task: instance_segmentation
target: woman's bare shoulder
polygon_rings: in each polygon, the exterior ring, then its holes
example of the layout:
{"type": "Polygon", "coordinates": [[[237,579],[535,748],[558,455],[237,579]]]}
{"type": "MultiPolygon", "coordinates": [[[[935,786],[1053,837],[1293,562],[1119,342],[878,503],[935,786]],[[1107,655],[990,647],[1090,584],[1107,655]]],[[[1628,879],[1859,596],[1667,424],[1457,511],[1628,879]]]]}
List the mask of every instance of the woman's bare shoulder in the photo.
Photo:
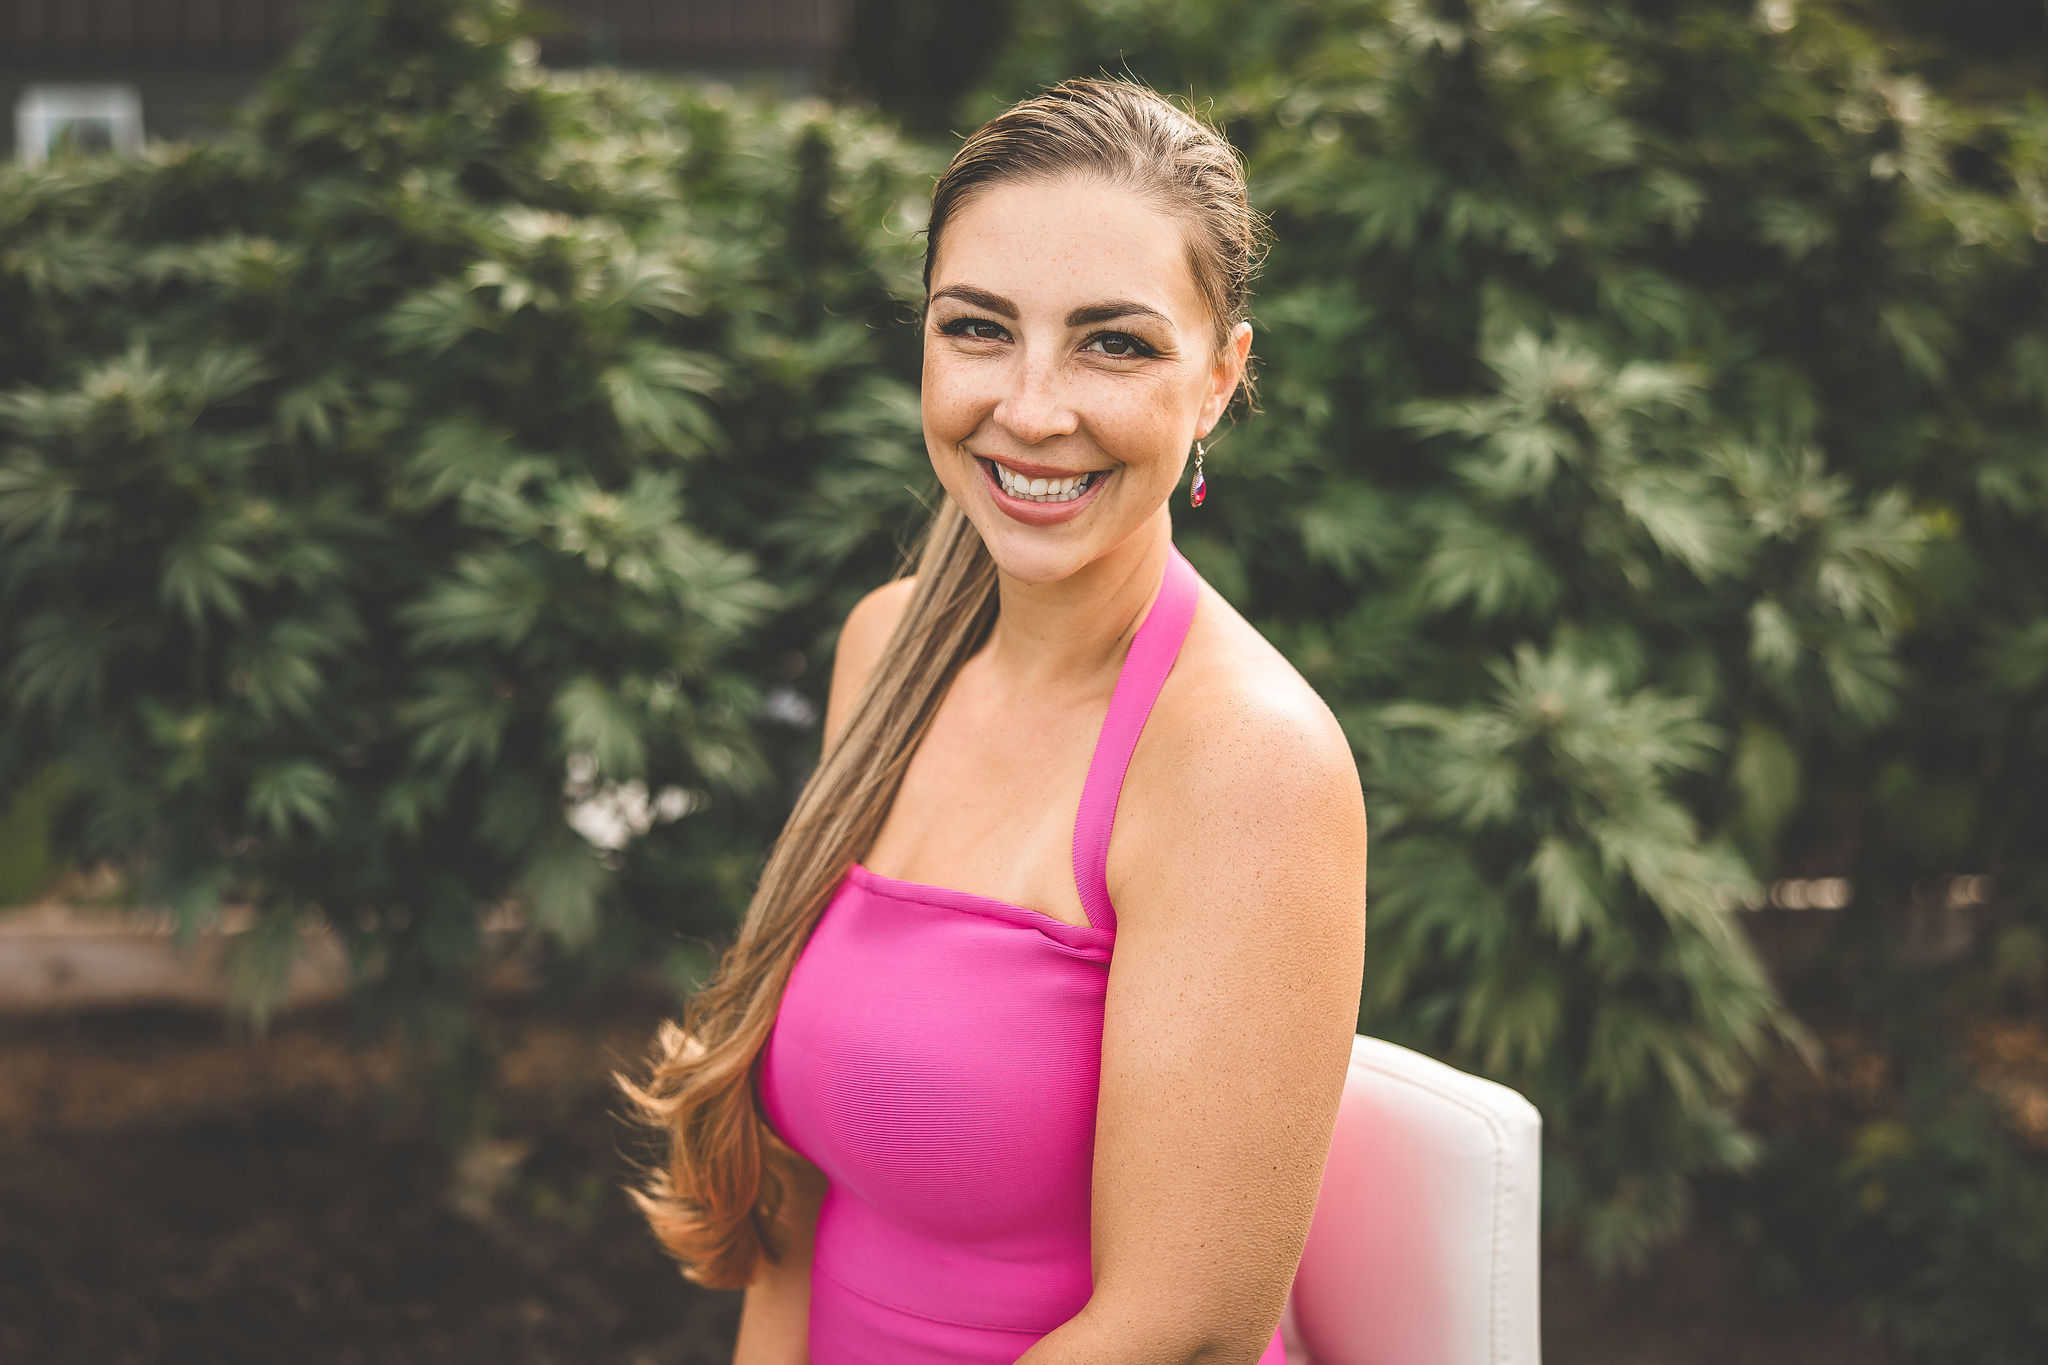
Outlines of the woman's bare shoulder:
{"type": "Polygon", "coordinates": [[[1236,735],[1265,742],[1280,741],[1283,753],[1296,758],[1308,755],[1349,767],[1353,762],[1349,743],[1333,711],[1285,655],[1221,596],[1204,584],[1199,608],[1174,666],[1163,686],[1145,732],[1157,725],[1165,741],[1159,748],[1178,754],[1183,761],[1218,756],[1218,742],[1236,735]]]}
{"type": "Polygon", "coordinates": [[[828,750],[907,608],[916,584],[915,574],[888,581],[866,593],[851,607],[835,644],[824,728],[824,741],[828,750]]]}
{"type": "Polygon", "coordinates": [[[1340,830],[1355,841],[1364,821],[1362,788],[1351,744],[1333,711],[1283,653],[1205,584],[1200,608],[1142,731],[1120,800],[1111,850],[1112,893],[1121,875],[1139,883],[1153,875],[1152,859],[1172,857],[1206,826],[1241,825],[1261,806],[1272,812],[1284,800],[1295,812],[1286,825],[1305,846],[1340,830]]]}
{"type": "Polygon", "coordinates": [[[862,651],[870,650],[878,654],[907,608],[917,583],[916,575],[905,575],[886,582],[864,594],[850,610],[842,629],[840,648],[845,648],[848,636],[852,636],[862,651]]]}

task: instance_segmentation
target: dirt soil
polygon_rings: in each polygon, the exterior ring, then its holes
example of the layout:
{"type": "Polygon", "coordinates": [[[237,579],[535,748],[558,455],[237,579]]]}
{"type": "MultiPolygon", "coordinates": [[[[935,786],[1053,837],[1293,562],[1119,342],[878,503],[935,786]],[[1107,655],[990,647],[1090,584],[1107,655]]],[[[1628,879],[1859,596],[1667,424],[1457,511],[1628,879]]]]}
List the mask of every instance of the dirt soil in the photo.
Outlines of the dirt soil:
{"type": "Polygon", "coordinates": [[[261,1040],[236,1036],[217,1016],[153,1013],[0,1024],[0,1361],[45,1363],[240,1362],[729,1362],[739,1296],[701,1291],[679,1277],[622,1193],[634,1144],[603,1084],[607,1068],[636,1060],[661,1010],[644,1000],[598,1015],[540,1017],[509,1009],[494,1016],[502,1041],[499,1139],[458,1163],[436,1149],[424,1118],[390,1099],[401,1060],[393,1047],[354,1049],[340,1015],[292,1017],[261,1040]]]}
{"type": "MultiPolygon", "coordinates": [[[[665,1006],[657,999],[616,998],[600,1012],[541,1011],[515,1002],[494,1006],[492,1025],[501,1046],[498,1138],[455,1162],[434,1147],[423,1118],[391,1098],[400,1060],[392,1047],[356,1048],[340,1013],[296,1013],[256,1039],[204,1013],[147,1012],[0,1022],[0,1361],[55,1364],[412,1362],[558,1362],[684,1365],[730,1361],[739,1297],[692,1287],[660,1253],[622,1190],[638,1148],[607,1085],[612,1066],[636,1068],[665,1006]]],[[[1606,1287],[1566,1265],[1545,1269],[1545,1357],[1555,1365],[1685,1365],[1884,1360],[1841,1313],[1797,1304],[1764,1309],[1744,1299],[1739,1267],[1725,1251],[1695,1240],[1642,1283],[1606,1287]]]]}

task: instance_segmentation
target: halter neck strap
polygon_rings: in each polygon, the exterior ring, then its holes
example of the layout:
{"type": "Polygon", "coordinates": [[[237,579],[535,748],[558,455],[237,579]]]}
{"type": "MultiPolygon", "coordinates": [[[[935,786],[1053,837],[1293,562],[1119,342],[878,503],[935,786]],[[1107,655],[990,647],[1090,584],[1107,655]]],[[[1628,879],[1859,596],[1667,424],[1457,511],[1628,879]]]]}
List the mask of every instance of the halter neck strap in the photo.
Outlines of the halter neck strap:
{"type": "Polygon", "coordinates": [[[1073,842],[1073,863],[1077,888],[1089,923],[1114,932],[1117,917],[1106,886],[1106,864],[1111,832],[1121,788],[1138,738],[1189,629],[1199,595],[1199,576],[1172,542],[1159,591],[1134,637],[1120,671],[1092,756],[1076,818],[1073,842]]]}

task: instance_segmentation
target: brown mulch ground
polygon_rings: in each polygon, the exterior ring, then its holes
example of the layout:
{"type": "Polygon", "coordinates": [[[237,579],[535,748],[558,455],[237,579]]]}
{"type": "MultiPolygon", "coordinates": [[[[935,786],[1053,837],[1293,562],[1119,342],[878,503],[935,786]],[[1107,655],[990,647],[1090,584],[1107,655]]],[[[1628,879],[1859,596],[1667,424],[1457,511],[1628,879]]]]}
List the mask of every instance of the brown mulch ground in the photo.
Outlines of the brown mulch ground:
{"type": "Polygon", "coordinates": [[[385,1099],[400,1062],[394,1048],[352,1049],[340,1016],[291,1018],[264,1039],[235,1038],[217,1017],[158,1013],[0,1024],[0,1362],[170,1362],[727,1362],[736,1325],[737,1296],[704,1293],[679,1278],[621,1192],[632,1142],[601,1087],[606,1066],[637,1056],[659,1011],[644,1003],[600,1017],[497,1016],[504,1040],[501,1140],[458,1164],[428,1141],[424,1121],[385,1099]]]}
{"type": "MultiPolygon", "coordinates": [[[[354,1049],[340,1014],[295,1014],[260,1039],[239,1035],[216,1016],[159,1012],[0,1022],[0,1362],[154,1363],[655,1362],[729,1362],[739,1297],[696,1290],[661,1256],[622,1191],[633,1145],[604,1079],[611,1066],[636,1064],[662,1011],[660,1001],[619,999],[601,1013],[546,1013],[512,1002],[495,1007],[494,1026],[503,1045],[500,1139],[457,1167],[427,1141],[421,1119],[386,1099],[399,1062],[392,1048],[354,1049]]],[[[1545,1269],[1545,1358],[1563,1365],[1737,1365],[1805,1361],[1884,1361],[1843,1313],[1799,1304],[1761,1306],[1746,1299],[1739,1257],[1696,1237],[1641,1283],[1604,1286],[1566,1264],[1545,1269]]]]}

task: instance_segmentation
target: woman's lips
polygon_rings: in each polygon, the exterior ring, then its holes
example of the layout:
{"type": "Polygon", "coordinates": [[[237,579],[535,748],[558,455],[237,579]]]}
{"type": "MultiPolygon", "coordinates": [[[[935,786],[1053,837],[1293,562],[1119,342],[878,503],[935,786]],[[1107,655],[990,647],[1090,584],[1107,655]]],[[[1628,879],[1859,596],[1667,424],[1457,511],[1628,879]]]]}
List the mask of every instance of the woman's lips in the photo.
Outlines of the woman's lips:
{"type": "Polygon", "coordinates": [[[1055,524],[1071,519],[1091,503],[1104,485],[1113,478],[1114,470],[1098,472],[1080,496],[1068,502],[1038,502],[1014,497],[1003,489],[995,471],[994,462],[984,457],[974,456],[975,461],[982,469],[984,481],[999,509],[1018,521],[1039,526],[1055,524]]]}

